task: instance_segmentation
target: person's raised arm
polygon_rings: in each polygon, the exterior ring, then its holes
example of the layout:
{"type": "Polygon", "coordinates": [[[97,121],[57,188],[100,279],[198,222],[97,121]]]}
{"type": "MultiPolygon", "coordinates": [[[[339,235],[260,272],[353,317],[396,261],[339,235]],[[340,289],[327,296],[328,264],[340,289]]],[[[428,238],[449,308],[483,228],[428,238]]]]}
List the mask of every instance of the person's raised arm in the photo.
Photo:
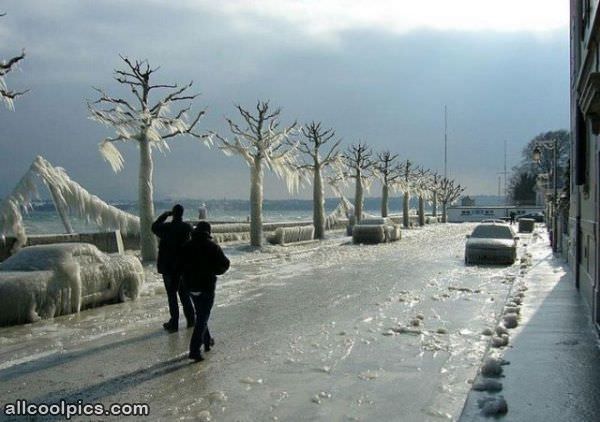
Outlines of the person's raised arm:
{"type": "Polygon", "coordinates": [[[151,228],[152,232],[156,235],[160,237],[163,233],[164,224],[167,218],[172,215],[172,211],[166,211],[161,214],[152,225],[151,228]]]}

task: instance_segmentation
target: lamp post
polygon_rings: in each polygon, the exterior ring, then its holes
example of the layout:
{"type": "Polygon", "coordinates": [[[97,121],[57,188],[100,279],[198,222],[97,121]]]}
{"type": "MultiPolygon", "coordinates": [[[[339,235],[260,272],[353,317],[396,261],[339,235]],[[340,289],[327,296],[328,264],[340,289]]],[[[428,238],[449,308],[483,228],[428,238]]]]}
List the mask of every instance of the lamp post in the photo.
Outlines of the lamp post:
{"type": "Polygon", "coordinates": [[[553,162],[552,166],[553,182],[553,196],[551,204],[552,216],[552,249],[555,254],[558,249],[557,244],[558,212],[557,214],[558,206],[558,190],[557,185],[558,161],[558,137],[551,140],[541,141],[537,142],[533,151],[532,158],[534,162],[538,163],[541,161],[542,153],[542,148],[543,148],[553,151],[553,162]]]}

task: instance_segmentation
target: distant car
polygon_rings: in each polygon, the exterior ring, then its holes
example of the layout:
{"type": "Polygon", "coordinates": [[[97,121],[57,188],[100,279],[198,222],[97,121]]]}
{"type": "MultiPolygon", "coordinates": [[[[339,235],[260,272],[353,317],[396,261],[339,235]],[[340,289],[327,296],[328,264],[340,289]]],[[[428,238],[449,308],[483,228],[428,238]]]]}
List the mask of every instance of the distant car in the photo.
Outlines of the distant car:
{"type": "Polygon", "coordinates": [[[113,301],[124,301],[128,298],[135,299],[144,280],[143,268],[138,257],[103,253],[96,246],[85,243],[63,243],[25,247],[0,264],[0,325],[8,325],[32,322],[45,318],[79,312],[81,309],[113,301]]]}
{"type": "Polygon", "coordinates": [[[516,259],[516,254],[518,238],[515,234],[511,226],[503,223],[483,223],[476,226],[471,235],[468,234],[465,249],[465,264],[481,263],[486,264],[513,264],[516,259]]]}
{"type": "Polygon", "coordinates": [[[517,220],[523,218],[532,219],[536,221],[534,222],[544,222],[544,214],[540,212],[532,212],[534,213],[530,213],[517,216],[517,220]]]}
{"type": "Polygon", "coordinates": [[[482,223],[491,223],[504,224],[508,224],[508,221],[507,221],[500,219],[485,219],[480,222],[482,223]]]}

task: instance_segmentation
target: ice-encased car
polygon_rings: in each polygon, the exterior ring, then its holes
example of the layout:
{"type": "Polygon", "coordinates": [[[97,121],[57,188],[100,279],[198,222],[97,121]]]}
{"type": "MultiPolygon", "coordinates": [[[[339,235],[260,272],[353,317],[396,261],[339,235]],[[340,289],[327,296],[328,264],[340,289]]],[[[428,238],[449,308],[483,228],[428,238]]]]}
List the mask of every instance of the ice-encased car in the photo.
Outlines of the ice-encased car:
{"type": "Polygon", "coordinates": [[[143,267],[137,257],[113,254],[109,255],[102,252],[94,245],[85,243],[63,243],[25,247],[0,264],[0,325],[7,325],[32,322],[46,318],[78,312],[84,308],[115,301],[125,301],[127,297],[134,299],[138,296],[140,287],[144,281],[143,267]]]}
{"type": "Polygon", "coordinates": [[[484,264],[513,264],[516,259],[516,254],[518,238],[510,226],[506,224],[492,223],[484,223],[476,226],[471,235],[468,234],[465,249],[465,264],[481,263],[484,264]]]}

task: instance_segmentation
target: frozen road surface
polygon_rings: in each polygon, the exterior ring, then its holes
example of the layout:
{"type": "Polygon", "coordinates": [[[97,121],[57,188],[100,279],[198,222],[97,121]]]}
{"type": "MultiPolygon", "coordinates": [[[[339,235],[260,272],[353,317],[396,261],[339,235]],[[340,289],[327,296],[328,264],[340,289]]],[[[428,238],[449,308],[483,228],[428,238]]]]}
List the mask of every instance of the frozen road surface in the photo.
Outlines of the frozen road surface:
{"type": "Polygon", "coordinates": [[[149,403],[151,415],[143,420],[284,421],[340,421],[349,420],[390,421],[457,420],[489,339],[480,334],[485,327],[493,328],[518,267],[464,267],[464,237],[474,226],[447,224],[402,232],[404,238],[397,243],[362,247],[346,243],[348,238],[333,238],[319,245],[311,244],[244,253],[238,248],[225,248],[232,258],[232,270],[220,279],[210,325],[217,343],[201,363],[192,363],[186,358],[191,329],[168,335],[161,326],[167,319],[166,296],[160,280],[148,268],[148,281],[139,301],[112,305],[25,326],[0,328],[0,388],[1,406],[23,398],[32,403],[78,402],[89,403],[149,403]]]}

